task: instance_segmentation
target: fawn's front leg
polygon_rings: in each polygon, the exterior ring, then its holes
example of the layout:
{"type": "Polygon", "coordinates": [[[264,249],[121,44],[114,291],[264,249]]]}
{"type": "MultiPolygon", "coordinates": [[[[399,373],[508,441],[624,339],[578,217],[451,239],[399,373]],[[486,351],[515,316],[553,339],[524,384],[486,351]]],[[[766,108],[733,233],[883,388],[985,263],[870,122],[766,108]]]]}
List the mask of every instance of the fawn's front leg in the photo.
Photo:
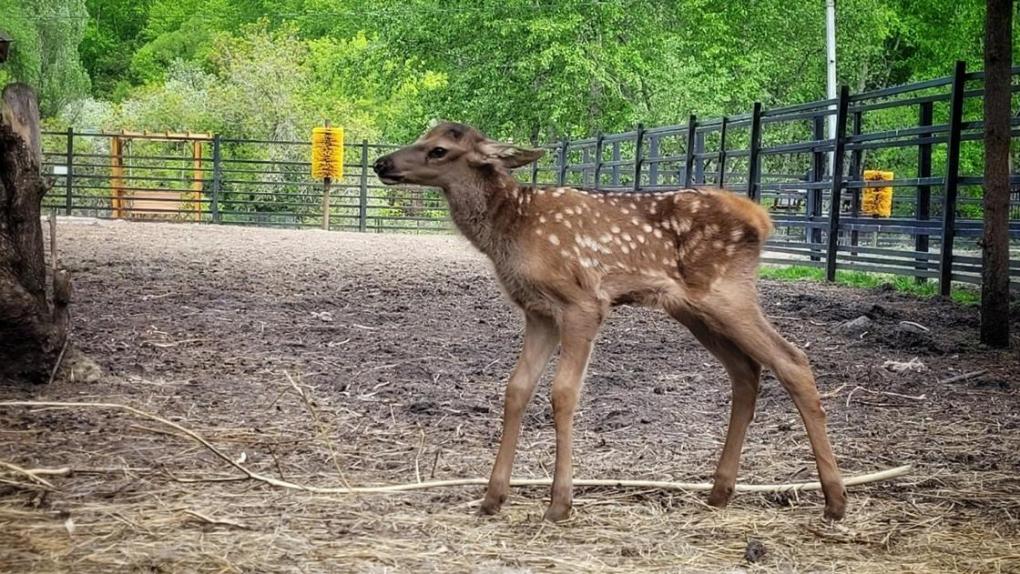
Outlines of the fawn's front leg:
{"type": "Polygon", "coordinates": [[[604,317],[605,311],[600,307],[588,308],[577,306],[565,310],[560,325],[561,351],[556,373],[552,386],[552,403],[556,433],[556,458],[550,505],[543,517],[547,520],[555,522],[564,520],[569,517],[572,504],[572,439],[573,419],[594,340],[604,317]]]}
{"type": "Polygon", "coordinates": [[[516,447],[524,411],[532,396],[536,385],[558,342],[558,331],[555,323],[551,318],[533,314],[527,314],[523,348],[516,367],[507,384],[505,402],[501,442],[485,496],[480,509],[481,514],[496,514],[507,496],[516,447]]]}

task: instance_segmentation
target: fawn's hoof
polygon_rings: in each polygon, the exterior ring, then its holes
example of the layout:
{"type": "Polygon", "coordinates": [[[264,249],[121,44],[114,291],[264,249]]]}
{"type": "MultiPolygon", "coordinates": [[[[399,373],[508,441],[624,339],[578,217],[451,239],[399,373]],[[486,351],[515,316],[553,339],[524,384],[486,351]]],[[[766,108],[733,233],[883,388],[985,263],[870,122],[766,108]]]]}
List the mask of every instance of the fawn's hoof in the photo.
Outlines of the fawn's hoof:
{"type": "Polygon", "coordinates": [[[715,485],[710,493],[708,500],[708,505],[718,508],[725,508],[733,495],[733,488],[715,485]]]}
{"type": "Polygon", "coordinates": [[[543,519],[549,522],[561,522],[566,520],[570,517],[571,505],[561,505],[551,504],[545,512],[543,519]]]}
{"type": "Polygon", "coordinates": [[[831,502],[827,502],[824,511],[824,518],[835,521],[841,520],[845,516],[846,510],[846,501],[844,497],[842,500],[831,502]]]}
{"type": "Polygon", "coordinates": [[[502,504],[505,501],[506,497],[490,497],[487,495],[481,504],[479,510],[479,514],[489,516],[497,514],[500,512],[502,504]]]}

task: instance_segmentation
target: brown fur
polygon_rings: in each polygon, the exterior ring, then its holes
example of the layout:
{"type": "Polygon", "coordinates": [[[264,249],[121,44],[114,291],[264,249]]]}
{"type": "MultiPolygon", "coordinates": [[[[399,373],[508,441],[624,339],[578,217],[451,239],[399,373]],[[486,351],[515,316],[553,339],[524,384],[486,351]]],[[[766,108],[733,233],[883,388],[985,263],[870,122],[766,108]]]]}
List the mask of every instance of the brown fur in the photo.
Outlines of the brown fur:
{"type": "Polygon", "coordinates": [[[733,383],[734,403],[729,429],[710,502],[722,507],[732,494],[744,434],[753,414],[761,367],[770,367],[793,397],[808,430],[826,497],[826,516],[841,518],[846,507],[842,481],[826,435],[824,415],[806,356],[776,333],[758,308],[756,290],[758,258],[772,227],[767,211],[745,198],[719,190],[681,190],[657,193],[603,193],[569,188],[520,186],[509,171],[536,159],[541,153],[492,141],[472,128],[459,124],[441,124],[410,146],[377,160],[376,171],[386,183],[407,182],[442,187],[450,205],[452,218],[465,237],[490,258],[507,296],[524,311],[527,321],[522,356],[508,384],[502,441],[482,511],[496,512],[506,496],[521,417],[546,362],[559,343],[561,356],[552,388],[557,437],[556,467],[551,504],[546,517],[554,521],[567,517],[571,505],[572,419],[594,339],[611,306],[630,303],[660,308],[690,328],[697,338],[723,363],[733,383]]]}

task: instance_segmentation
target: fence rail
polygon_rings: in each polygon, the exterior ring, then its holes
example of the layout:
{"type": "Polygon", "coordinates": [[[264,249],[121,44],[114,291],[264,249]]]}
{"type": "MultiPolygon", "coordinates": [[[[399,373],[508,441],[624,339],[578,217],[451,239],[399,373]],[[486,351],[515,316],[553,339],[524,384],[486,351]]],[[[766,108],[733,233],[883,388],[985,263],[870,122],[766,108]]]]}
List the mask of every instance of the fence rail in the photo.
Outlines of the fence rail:
{"type": "MultiPolygon", "coordinates": [[[[914,276],[918,282],[938,279],[941,292],[947,295],[952,281],[980,283],[981,194],[983,163],[983,73],[967,73],[961,62],[950,77],[852,95],[844,87],[838,98],[770,109],[756,103],[749,113],[705,120],[690,115],[686,124],[650,127],[548,144],[546,156],[517,175],[524,182],[639,193],[681,187],[717,187],[744,194],[770,208],[778,233],[767,243],[765,262],[822,267],[830,279],[841,269],[914,276]],[[870,216],[862,202],[873,183],[864,178],[866,170],[891,171],[895,177],[879,184],[894,191],[890,217],[870,216]],[[836,116],[836,133],[828,133],[829,118],[836,116]]],[[[95,134],[70,130],[44,133],[44,163],[57,179],[43,206],[68,214],[267,226],[316,227],[323,223],[323,183],[310,179],[309,142],[242,139],[200,134],[95,134]]],[[[364,142],[345,145],[345,176],[331,187],[329,228],[364,231],[442,232],[451,230],[446,204],[435,190],[382,186],[369,171],[374,157],[395,147],[364,142]]],[[[1020,175],[1013,175],[1009,233],[1014,254],[1020,252],[1020,175]]],[[[1020,289],[1020,257],[1013,256],[1009,270],[1012,289],[1020,289]]],[[[1020,137],[1019,116],[1013,121],[1012,136],[1020,137]]]]}

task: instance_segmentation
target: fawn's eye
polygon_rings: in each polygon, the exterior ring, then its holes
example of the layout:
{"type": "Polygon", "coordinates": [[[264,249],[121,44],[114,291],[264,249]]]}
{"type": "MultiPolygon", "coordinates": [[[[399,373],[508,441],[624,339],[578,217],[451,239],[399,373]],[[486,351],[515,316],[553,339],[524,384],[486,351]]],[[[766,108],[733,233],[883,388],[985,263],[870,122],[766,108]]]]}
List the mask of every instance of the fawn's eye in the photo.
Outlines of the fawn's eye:
{"type": "Polygon", "coordinates": [[[434,159],[443,158],[447,153],[447,149],[440,147],[436,147],[431,150],[427,153],[428,158],[434,159]]]}

